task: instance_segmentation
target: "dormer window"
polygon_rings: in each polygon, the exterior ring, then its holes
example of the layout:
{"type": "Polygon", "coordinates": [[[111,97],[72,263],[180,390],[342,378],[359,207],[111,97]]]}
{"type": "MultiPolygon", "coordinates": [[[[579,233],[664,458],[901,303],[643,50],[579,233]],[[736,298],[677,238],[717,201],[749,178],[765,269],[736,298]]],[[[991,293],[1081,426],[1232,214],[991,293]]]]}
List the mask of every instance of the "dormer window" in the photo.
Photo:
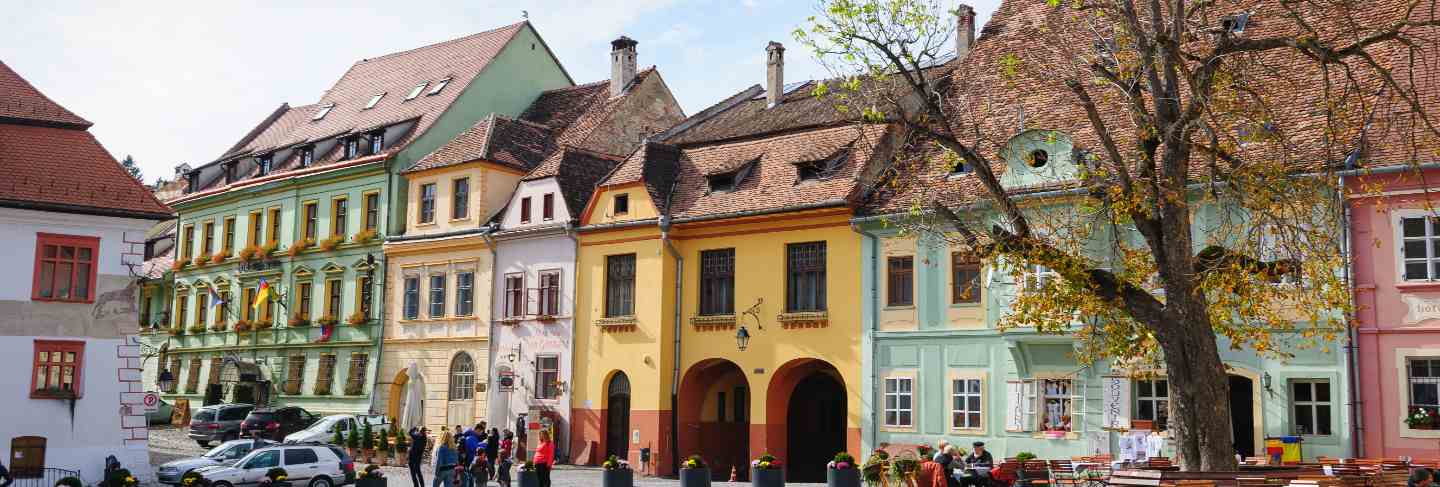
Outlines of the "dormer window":
{"type": "Polygon", "coordinates": [[[435,95],[441,92],[448,84],[452,79],[451,77],[447,77],[438,81],[435,85],[427,94],[427,96],[435,95]]]}
{"type": "Polygon", "coordinates": [[[234,182],[237,178],[237,162],[227,162],[222,167],[226,184],[234,182]]]}
{"type": "Polygon", "coordinates": [[[418,84],[406,95],[405,99],[406,101],[411,100],[420,95],[428,85],[428,81],[426,82],[422,82],[418,84]]]}
{"type": "Polygon", "coordinates": [[[827,159],[797,163],[797,181],[801,182],[805,181],[825,179],[831,177],[848,157],[848,149],[842,149],[833,156],[827,159]]]}
{"type": "Polygon", "coordinates": [[[962,160],[956,160],[954,165],[951,169],[950,174],[966,174],[971,172],[970,167],[962,160]]]}
{"type": "Polygon", "coordinates": [[[317,121],[322,119],[335,107],[335,103],[329,103],[320,107],[320,108],[312,118],[312,121],[317,121]]]}
{"type": "Polygon", "coordinates": [[[269,154],[257,157],[257,176],[263,176],[268,175],[271,171],[273,155],[269,154]]]}
{"type": "Polygon", "coordinates": [[[369,154],[379,154],[384,147],[384,130],[376,131],[369,134],[369,154]]]}
{"type": "Polygon", "coordinates": [[[187,175],[187,184],[186,193],[194,192],[199,189],[200,174],[199,170],[188,174],[187,175]]]}
{"type": "Polygon", "coordinates": [[[299,163],[301,168],[309,167],[313,164],[314,154],[314,147],[311,146],[300,148],[299,163]]]}
{"type": "Polygon", "coordinates": [[[344,139],[343,140],[343,159],[351,159],[357,156],[360,148],[358,137],[349,137],[344,139]]]}
{"type": "Polygon", "coordinates": [[[378,103],[386,94],[385,92],[381,92],[372,96],[363,109],[371,109],[375,107],[378,103]]]}
{"type": "Polygon", "coordinates": [[[726,173],[715,174],[708,177],[711,192],[728,192],[733,191],[744,181],[754,164],[753,161],[737,169],[726,173]]]}

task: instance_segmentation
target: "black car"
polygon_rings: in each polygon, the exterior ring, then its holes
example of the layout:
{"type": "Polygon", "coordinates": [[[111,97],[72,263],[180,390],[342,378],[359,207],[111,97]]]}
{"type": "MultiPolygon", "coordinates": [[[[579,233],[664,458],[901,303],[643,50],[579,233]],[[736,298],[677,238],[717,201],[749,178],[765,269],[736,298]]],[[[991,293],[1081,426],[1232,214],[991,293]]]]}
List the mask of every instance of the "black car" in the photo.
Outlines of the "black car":
{"type": "Polygon", "coordinates": [[[241,424],[241,437],[255,437],[280,442],[286,435],[305,429],[320,418],[298,406],[254,409],[241,424]]]}

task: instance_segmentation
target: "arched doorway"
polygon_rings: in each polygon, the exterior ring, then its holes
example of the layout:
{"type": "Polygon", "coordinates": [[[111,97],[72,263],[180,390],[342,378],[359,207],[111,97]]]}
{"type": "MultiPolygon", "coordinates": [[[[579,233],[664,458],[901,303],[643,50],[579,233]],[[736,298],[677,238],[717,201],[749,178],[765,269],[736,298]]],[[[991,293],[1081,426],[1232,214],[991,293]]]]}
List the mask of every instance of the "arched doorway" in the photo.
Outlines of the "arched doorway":
{"type": "Polygon", "coordinates": [[[390,385],[387,398],[386,412],[387,416],[397,423],[401,423],[403,412],[403,405],[405,398],[406,386],[409,380],[408,369],[401,369],[396,375],[390,385]]]}
{"type": "Polygon", "coordinates": [[[749,408],[749,385],[744,373],[735,363],[719,358],[703,360],[691,366],[682,379],[679,394],[679,453],[683,456],[698,454],[707,459],[715,479],[727,479],[733,467],[741,481],[748,477],[750,413],[749,408]]]}
{"type": "Polygon", "coordinates": [[[630,427],[630,384],[626,375],[623,371],[616,371],[607,384],[606,405],[606,422],[605,426],[606,436],[605,450],[607,459],[611,455],[624,459],[628,458],[628,439],[630,427]]]}
{"type": "Polygon", "coordinates": [[[452,359],[449,371],[449,387],[446,426],[454,425],[469,426],[474,422],[474,388],[475,362],[467,352],[460,351],[452,359]]]}
{"type": "Polygon", "coordinates": [[[804,358],[793,360],[777,369],[767,390],[766,409],[766,439],[770,453],[786,461],[786,481],[796,483],[825,483],[825,466],[836,453],[847,450],[850,433],[847,420],[848,394],[842,377],[834,366],[820,359],[804,358]]]}

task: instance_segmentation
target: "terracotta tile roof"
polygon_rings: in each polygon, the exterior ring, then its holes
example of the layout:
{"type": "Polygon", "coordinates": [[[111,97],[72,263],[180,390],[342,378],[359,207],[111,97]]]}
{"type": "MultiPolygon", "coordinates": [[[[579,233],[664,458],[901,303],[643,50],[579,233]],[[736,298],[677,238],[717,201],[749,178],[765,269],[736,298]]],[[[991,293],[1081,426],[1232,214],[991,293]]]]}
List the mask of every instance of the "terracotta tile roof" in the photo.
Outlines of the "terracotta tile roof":
{"type": "Polygon", "coordinates": [[[60,105],[47,97],[2,61],[0,61],[0,95],[0,123],[38,124],[76,128],[88,128],[91,123],[60,105]]]}
{"type": "MultiPolygon", "coordinates": [[[[608,97],[609,79],[563,88],[548,90],[540,94],[534,102],[520,115],[521,119],[558,129],[562,129],[568,127],[588,111],[593,103],[608,97]]],[[[646,73],[639,73],[636,78],[638,79],[646,73]]]]}
{"type": "Polygon", "coordinates": [[[565,147],[551,157],[557,161],[555,165],[555,175],[568,208],[575,212],[586,207],[597,183],[619,164],[619,157],[587,151],[580,149],[565,147]]]}
{"type": "Polygon", "coordinates": [[[0,124],[0,206],[28,208],[156,219],[168,219],[173,212],[154,197],[148,189],[129,175],[103,146],[87,130],[41,126],[0,124]]]}
{"type": "Polygon", "coordinates": [[[444,167],[479,160],[485,160],[507,165],[523,171],[528,171],[534,168],[554,150],[554,130],[541,125],[497,115],[493,113],[422,159],[403,172],[407,173],[444,167]]]}

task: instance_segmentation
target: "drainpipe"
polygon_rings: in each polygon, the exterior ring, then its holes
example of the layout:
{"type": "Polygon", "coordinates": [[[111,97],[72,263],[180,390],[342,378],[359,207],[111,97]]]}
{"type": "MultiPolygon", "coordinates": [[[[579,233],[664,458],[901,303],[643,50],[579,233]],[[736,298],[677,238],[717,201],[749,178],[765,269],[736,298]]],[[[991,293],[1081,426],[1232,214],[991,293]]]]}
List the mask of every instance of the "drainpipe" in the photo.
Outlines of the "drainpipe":
{"type": "Polygon", "coordinates": [[[676,273],[674,287],[675,294],[673,320],[673,352],[672,385],[670,393],[671,419],[670,449],[673,468],[679,469],[678,436],[678,384],[680,376],[681,344],[681,313],[683,273],[683,257],[670,240],[669,233],[671,226],[668,210],[666,215],[661,216],[658,223],[661,234],[661,239],[666,251],[670,253],[676,261],[676,273]]]}
{"type": "Polygon", "coordinates": [[[498,261],[498,253],[492,233],[497,228],[495,223],[485,225],[479,235],[485,243],[491,255],[491,274],[488,280],[488,284],[491,288],[490,299],[491,314],[487,318],[487,393],[487,406],[486,417],[493,423],[506,424],[508,420],[501,422],[491,415],[492,409],[489,405],[498,402],[499,396],[498,388],[494,386],[493,376],[495,369],[494,365],[498,350],[495,335],[496,329],[493,308],[493,292],[498,261]]]}
{"type": "MultiPolygon", "coordinates": [[[[865,298],[865,303],[869,305],[870,317],[870,326],[865,335],[870,341],[869,346],[870,356],[868,361],[862,361],[870,364],[869,371],[869,384],[863,394],[873,394],[878,380],[878,365],[874,359],[876,347],[875,334],[878,329],[879,316],[878,305],[878,276],[873,274],[878,268],[879,238],[876,234],[864,229],[857,223],[851,222],[852,230],[866,237],[872,245],[869,267],[872,271],[872,276],[870,280],[869,293],[865,298]]],[[[878,446],[878,437],[879,411],[875,408],[869,408],[871,413],[869,433],[871,450],[878,446]]]]}
{"type": "MultiPolygon", "coordinates": [[[[1356,354],[1357,342],[1357,333],[1354,326],[1347,326],[1345,350],[1349,392],[1351,404],[1350,411],[1352,432],[1351,437],[1352,457],[1362,457],[1364,452],[1363,427],[1363,401],[1359,396],[1358,367],[1356,354]]],[[[1352,216],[1350,204],[1346,198],[1346,175],[1349,171],[1340,172],[1338,179],[1338,195],[1341,205],[1342,256],[1345,263],[1342,269],[1344,280],[1351,291],[1353,300],[1355,286],[1353,268],[1351,221],[1352,216]]],[[[1354,154],[1346,162],[1347,169],[1353,166],[1354,154]]],[[[1352,311],[1349,322],[1354,323],[1356,317],[1352,311]]]]}

